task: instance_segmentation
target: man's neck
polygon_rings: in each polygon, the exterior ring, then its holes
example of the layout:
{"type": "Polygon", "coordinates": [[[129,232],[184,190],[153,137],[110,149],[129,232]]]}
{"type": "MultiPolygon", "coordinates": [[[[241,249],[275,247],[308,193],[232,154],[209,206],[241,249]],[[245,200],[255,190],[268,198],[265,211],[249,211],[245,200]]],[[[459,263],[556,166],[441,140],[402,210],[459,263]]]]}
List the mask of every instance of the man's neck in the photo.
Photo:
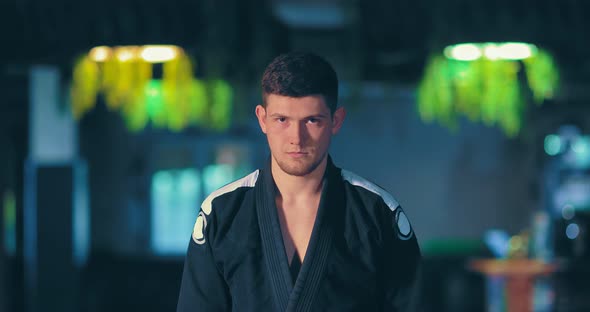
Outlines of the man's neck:
{"type": "Polygon", "coordinates": [[[322,162],[310,173],[304,176],[295,176],[285,173],[278,165],[274,159],[271,160],[271,169],[274,180],[283,201],[296,201],[299,199],[306,198],[317,195],[321,192],[323,178],[327,165],[327,155],[322,162]]]}

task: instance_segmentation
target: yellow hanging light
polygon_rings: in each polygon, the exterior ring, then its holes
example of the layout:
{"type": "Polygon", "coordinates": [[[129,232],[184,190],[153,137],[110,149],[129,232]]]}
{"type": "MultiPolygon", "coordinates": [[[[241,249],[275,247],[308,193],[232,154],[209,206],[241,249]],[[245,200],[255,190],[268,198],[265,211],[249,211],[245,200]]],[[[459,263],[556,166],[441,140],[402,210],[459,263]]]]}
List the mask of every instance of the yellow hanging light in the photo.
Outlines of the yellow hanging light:
{"type": "MultiPolygon", "coordinates": [[[[193,78],[193,66],[189,58],[180,47],[169,45],[145,45],[147,46],[96,47],[92,49],[77,62],[74,68],[71,95],[72,111],[77,120],[95,106],[97,95],[102,94],[108,108],[121,112],[129,129],[133,131],[140,131],[151,121],[152,125],[179,131],[191,125],[197,125],[219,130],[228,129],[230,122],[231,101],[226,103],[220,108],[207,109],[214,100],[213,93],[207,91],[208,85],[193,78]],[[153,66],[156,62],[162,64],[162,80],[153,79],[153,66]]],[[[233,90],[225,81],[225,98],[232,98],[233,90]]]]}

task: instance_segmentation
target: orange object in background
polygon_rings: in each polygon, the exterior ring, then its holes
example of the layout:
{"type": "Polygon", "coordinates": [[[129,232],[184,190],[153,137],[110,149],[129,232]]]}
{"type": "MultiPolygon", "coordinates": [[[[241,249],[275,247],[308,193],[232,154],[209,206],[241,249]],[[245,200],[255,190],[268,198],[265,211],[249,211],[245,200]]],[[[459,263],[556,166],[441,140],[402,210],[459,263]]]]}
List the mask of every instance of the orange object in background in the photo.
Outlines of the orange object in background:
{"type": "MultiPolygon", "coordinates": [[[[536,277],[546,276],[554,272],[556,268],[556,265],[542,262],[537,260],[525,259],[505,259],[503,260],[491,259],[472,260],[468,265],[469,269],[483,274],[489,279],[500,277],[505,279],[505,283],[506,311],[511,312],[533,312],[533,292],[536,277]]],[[[490,303],[492,299],[488,290],[488,311],[491,312],[490,303]]]]}

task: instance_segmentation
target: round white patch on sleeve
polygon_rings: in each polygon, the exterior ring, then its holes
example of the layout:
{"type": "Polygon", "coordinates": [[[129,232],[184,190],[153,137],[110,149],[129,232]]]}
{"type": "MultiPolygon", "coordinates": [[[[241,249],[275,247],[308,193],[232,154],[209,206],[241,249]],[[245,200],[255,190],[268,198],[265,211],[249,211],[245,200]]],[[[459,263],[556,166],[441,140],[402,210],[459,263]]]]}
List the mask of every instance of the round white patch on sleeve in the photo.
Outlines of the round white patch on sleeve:
{"type": "Polygon", "coordinates": [[[195,223],[192,236],[195,243],[200,244],[204,244],[205,242],[205,238],[204,231],[206,227],[206,220],[205,216],[202,211],[201,211],[198,216],[195,223]]]}
{"type": "Polygon", "coordinates": [[[398,229],[400,236],[401,239],[407,239],[411,237],[412,231],[411,226],[407,217],[400,207],[399,210],[397,214],[396,215],[396,220],[398,229]]]}

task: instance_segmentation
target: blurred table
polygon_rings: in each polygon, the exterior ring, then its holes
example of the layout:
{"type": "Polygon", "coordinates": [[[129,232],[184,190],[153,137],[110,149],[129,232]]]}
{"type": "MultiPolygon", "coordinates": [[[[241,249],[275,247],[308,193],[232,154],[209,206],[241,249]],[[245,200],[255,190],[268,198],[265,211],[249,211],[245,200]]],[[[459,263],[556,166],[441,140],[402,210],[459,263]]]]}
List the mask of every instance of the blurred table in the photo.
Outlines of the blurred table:
{"type": "Polygon", "coordinates": [[[468,268],[474,271],[484,274],[488,280],[488,287],[498,286],[498,284],[505,284],[505,288],[502,290],[505,294],[506,302],[506,309],[502,306],[497,304],[496,298],[490,298],[498,295],[492,290],[487,290],[488,308],[488,312],[508,311],[509,312],[533,312],[533,296],[534,284],[536,277],[545,276],[555,271],[557,265],[549,264],[537,260],[525,259],[479,259],[468,262],[468,268]]]}

